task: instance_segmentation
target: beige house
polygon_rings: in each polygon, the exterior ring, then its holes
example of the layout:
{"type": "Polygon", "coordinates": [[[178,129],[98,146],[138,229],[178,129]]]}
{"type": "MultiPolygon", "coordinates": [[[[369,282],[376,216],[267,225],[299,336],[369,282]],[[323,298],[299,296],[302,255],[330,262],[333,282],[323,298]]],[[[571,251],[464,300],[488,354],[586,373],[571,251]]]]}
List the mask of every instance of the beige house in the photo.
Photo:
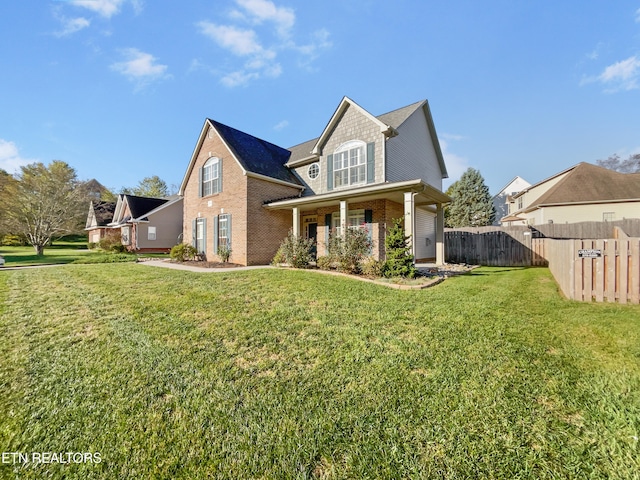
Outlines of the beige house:
{"type": "Polygon", "coordinates": [[[178,196],[166,198],[158,198],[140,197],[121,193],[116,204],[112,220],[107,226],[112,229],[119,229],[122,237],[122,242],[129,251],[142,252],[167,252],[175,245],[182,242],[182,227],[183,199],[178,196]]]}
{"type": "Polygon", "coordinates": [[[519,225],[538,225],[550,223],[573,223],[589,221],[612,221],[627,218],[640,218],[640,173],[628,174],[621,173],[583,162],[527,188],[512,197],[509,206],[509,214],[500,221],[506,226],[519,225]]]}
{"type": "Polygon", "coordinates": [[[495,211],[495,218],[493,224],[496,225],[501,225],[501,219],[509,214],[509,206],[514,196],[532,185],[531,184],[519,176],[516,176],[495,195],[492,197],[492,201],[495,211]]]}
{"type": "Polygon", "coordinates": [[[421,101],[379,116],[373,115],[345,96],[319,137],[287,149],[280,147],[210,119],[205,121],[178,193],[184,197],[184,237],[210,260],[216,259],[219,247],[230,247],[232,262],[249,265],[269,263],[289,231],[316,240],[318,256],[326,253],[330,229],[366,228],[372,237],[374,258],[384,258],[384,240],[386,231],[394,218],[404,218],[405,233],[411,236],[415,259],[444,261],[443,238],[443,204],[451,200],[442,191],[442,179],[448,177],[427,101],[421,101]]]}

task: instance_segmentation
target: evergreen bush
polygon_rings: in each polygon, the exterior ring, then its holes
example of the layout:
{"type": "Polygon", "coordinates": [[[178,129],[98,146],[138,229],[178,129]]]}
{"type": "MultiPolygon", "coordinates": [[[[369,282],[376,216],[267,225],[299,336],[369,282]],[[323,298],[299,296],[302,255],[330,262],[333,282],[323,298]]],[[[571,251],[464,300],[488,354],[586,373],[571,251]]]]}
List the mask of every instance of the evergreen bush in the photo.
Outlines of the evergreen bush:
{"type": "Polygon", "coordinates": [[[385,239],[386,259],[382,268],[383,275],[388,278],[396,277],[413,278],[417,276],[418,272],[414,265],[414,258],[411,253],[411,249],[408,244],[409,236],[405,236],[402,224],[403,220],[401,218],[393,220],[393,225],[385,239]]]}

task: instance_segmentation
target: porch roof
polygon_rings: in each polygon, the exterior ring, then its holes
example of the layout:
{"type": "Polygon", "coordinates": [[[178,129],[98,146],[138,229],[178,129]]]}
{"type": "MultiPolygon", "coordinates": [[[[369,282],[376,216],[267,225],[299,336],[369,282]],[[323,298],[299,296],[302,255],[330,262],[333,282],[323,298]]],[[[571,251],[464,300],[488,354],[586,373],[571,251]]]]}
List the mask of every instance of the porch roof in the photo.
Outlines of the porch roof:
{"type": "Polygon", "coordinates": [[[273,201],[265,204],[265,209],[284,210],[295,208],[308,209],[334,205],[341,200],[347,200],[352,203],[383,199],[387,199],[399,203],[404,203],[404,192],[416,192],[415,205],[420,206],[449,203],[451,198],[434,187],[419,179],[406,181],[371,185],[345,190],[336,190],[324,194],[273,201]]]}

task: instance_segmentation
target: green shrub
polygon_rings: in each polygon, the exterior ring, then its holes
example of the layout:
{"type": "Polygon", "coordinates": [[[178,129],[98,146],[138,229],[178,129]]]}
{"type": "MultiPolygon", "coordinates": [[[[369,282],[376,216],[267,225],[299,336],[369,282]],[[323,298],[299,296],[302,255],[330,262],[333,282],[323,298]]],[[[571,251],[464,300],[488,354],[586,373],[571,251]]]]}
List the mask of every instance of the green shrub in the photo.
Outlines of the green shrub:
{"type": "Polygon", "coordinates": [[[382,268],[382,274],[388,278],[396,277],[409,278],[413,278],[417,276],[418,272],[414,264],[414,258],[411,253],[411,249],[408,244],[409,236],[405,236],[402,225],[403,219],[394,219],[394,225],[389,231],[385,239],[386,259],[382,268]]]}
{"type": "Polygon", "coordinates": [[[334,269],[335,262],[333,258],[330,256],[319,256],[321,257],[317,257],[316,262],[317,267],[322,270],[330,270],[334,269]]]}
{"type": "Polygon", "coordinates": [[[137,257],[135,254],[123,253],[107,253],[103,254],[100,254],[88,256],[73,261],[72,263],[77,264],[91,264],[112,263],[116,263],[133,262],[137,261],[137,257]]]}
{"type": "Polygon", "coordinates": [[[23,235],[19,235],[7,234],[1,240],[0,245],[5,246],[23,246],[27,245],[27,239],[23,235]]]}
{"type": "Polygon", "coordinates": [[[96,249],[98,245],[98,243],[96,242],[90,242],[87,244],[87,248],[90,250],[96,249]]]}
{"type": "Polygon", "coordinates": [[[369,277],[374,278],[378,278],[383,276],[383,271],[384,261],[375,260],[373,257],[368,257],[361,262],[361,271],[363,275],[369,277]]]}
{"type": "Polygon", "coordinates": [[[369,231],[365,228],[347,228],[344,236],[338,235],[336,231],[332,230],[329,235],[329,256],[333,262],[338,262],[338,270],[349,273],[360,273],[361,269],[361,261],[371,253],[372,243],[369,237],[369,231]]]}
{"type": "Polygon", "coordinates": [[[173,247],[170,252],[170,257],[173,261],[182,262],[196,259],[198,255],[196,248],[192,245],[185,243],[181,243],[183,244],[178,244],[173,247]]]}
{"type": "Polygon", "coordinates": [[[278,251],[272,260],[272,264],[285,263],[294,268],[307,268],[313,259],[312,253],[315,242],[311,239],[307,239],[300,236],[295,236],[291,230],[281,244],[278,251]]]}
{"type": "Polygon", "coordinates": [[[122,244],[122,240],[121,233],[118,229],[107,233],[98,243],[98,247],[103,250],[108,252],[123,253],[127,251],[126,246],[122,244]]]}
{"type": "Polygon", "coordinates": [[[224,263],[228,262],[231,254],[231,249],[229,245],[220,245],[218,248],[217,253],[218,255],[224,263]]]}

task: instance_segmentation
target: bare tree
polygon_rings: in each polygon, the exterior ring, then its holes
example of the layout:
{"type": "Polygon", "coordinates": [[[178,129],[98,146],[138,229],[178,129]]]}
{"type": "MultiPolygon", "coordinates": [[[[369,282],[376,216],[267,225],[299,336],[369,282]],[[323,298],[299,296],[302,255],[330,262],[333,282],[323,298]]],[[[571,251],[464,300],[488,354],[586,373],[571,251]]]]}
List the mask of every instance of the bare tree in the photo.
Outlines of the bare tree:
{"type": "Polygon", "coordinates": [[[627,159],[622,160],[618,154],[612,155],[604,160],[597,160],[597,164],[602,167],[617,171],[623,173],[636,173],[640,172],[640,153],[630,155],[627,159]]]}
{"type": "Polygon", "coordinates": [[[21,172],[15,177],[15,181],[7,184],[0,194],[0,201],[5,207],[4,215],[10,231],[23,234],[34,248],[37,255],[42,255],[47,244],[57,237],[79,231],[87,211],[87,190],[77,178],[75,170],[63,161],[54,160],[48,167],[41,163],[35,163],[21,167],[21,172]]]}

